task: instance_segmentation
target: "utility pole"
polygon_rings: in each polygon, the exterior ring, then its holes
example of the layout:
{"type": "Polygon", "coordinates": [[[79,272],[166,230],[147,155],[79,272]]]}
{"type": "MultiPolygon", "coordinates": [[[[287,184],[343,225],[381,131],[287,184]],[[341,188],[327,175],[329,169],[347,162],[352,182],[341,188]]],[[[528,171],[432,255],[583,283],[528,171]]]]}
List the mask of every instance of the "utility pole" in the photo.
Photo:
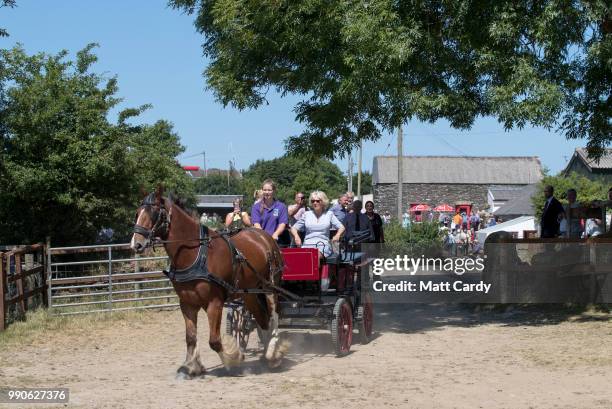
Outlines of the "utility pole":
{"type": "Polygon", "coordinates": [[[227,174],[227,185],[229,189],[230,183],[230,176],[232,168],[232,162],[230,159],[229,164],[229,168],[227,174]]]}
{"type": "Polygon", "coordinates": [[[348,169],[347,188],[347,192],[352,192],[353,173],[353,169],[352,152],[349,152],[348,157],[348,169]]]}
{"type": "Polygon", "coordinates": [[[203,157],[203,163],[204,167],[205,177],[207,177],[208,173],[207,175],[206,159],[206,155],[204,150],[202,153],[203,157]]]}
{"type": "Polygon", "coordinates": [[[362,201],[361,192],[361,188],[362,168],[362,141],[360,138],[359,147],[358,166],[357,187],[357,198],[362,201]]]}
{"type": "Polygon", "coordinates": [[[402,207],[403,185],[403,136],[402,125],[400,124],[398,128],[398,136],[397,140],[398,142],[397,149],[398,187],[397,210],[398,222],[402,223],[402,207]]]}

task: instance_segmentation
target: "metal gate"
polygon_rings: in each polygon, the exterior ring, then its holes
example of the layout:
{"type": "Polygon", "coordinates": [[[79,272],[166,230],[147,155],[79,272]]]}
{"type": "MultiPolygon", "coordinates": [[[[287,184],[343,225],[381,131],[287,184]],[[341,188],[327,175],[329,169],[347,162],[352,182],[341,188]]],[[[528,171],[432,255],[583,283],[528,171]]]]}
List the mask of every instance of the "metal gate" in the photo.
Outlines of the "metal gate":
{"type": "Polygon", "coordinates": [[[136,256],[127,244],[62,247],[52,247],[48,244],[47,258],[49,311],[57,315],[65,315],[173,307],[178,306],[176,295],[170,282],[162,271],[165,267],[168,259],[163,249],[154,250],[152,255],[144,257],[136,256]]]}

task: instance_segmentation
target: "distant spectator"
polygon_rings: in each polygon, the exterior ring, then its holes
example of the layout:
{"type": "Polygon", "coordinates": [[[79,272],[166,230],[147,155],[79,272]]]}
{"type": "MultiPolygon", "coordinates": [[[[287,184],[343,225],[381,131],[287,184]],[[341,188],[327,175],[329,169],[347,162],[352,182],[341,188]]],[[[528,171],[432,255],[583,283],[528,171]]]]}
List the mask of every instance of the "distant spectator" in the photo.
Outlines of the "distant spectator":
{"type": "Polygon", "coordinates": [[[451,256],[456,256],[457,254],[457,250],[455,238],[453,232],[450,230],[448,230],[444,239],[444,243],[445,247],[449,252],[451,256]]]}
{"type": "Polygon", "coordinates": [[[402,227],[406,229],[408,229],[409,228],[411,224],[410,215],[407,209],[403,214],[402,217],[402,227]]]}
{"type": "Polygon", "coordinates": [[[247,212],[242,209],[242,198],[236,198],[233,202],[233,211],[227,214],[225,220],[225,226],[231,230],[237,230],[242,228],[251,226],[251,221],[249,216],[247,212]]]}
{"type": "Polygon", "coordinates": [[[463,218],[462,217],[458,210],[452,220],[453,223],[455,228],[458,226],[460,227],[462,223],[463,218]]]}
{"type": "Polygon", "coordinates": [[[488,227],[491,227],[496,225],[497,224],[496,219],[497,218],[493,215],[491,215],[489,219],[488,227]]]}
{"type": "Polygon", "coordinates": [[[346,240],[350,240],[367,232],[369,237],[365,242],[373,242],[375,238],[374,232],[368,216],[365,214],[361,213],[362,203],[360,200],[353,200],[352,207],[353,212],[347,215],[344,222],[345,230],[345,236],[346,240]]]}
{"type": "Polygon", "coordinates": [[[560,222],[560,234],[565,237],[577,239],[582,237],[583,230],[581,223],[581,219],[577,218],[570,218],[571,214],[570,209],[574,209],[581,206],[576,202],[577,196],[577,192],[574,188],[567,190],[566,196],[569,204],[563,206],[564,211],[563,216],[560,222]]]}
{"type": "Polygon", "coordinates": [[[385,224],[386,224],[390,223],[391,219],[391,215],[390,215],[389,211],[385,211],[384,216],[383,214],[382,219],[384,223],[385,224]]]}
{"type": "Polygon", "coordinates": [[[339,198],[337,203],[331,207],[330,211],[334,214],[338,220],[342,223],[346,217],[348,213],[347,208],[348,201],[348,197],[345,193],[339,197],[339,198]]]}
{"type": "Polygon", "coordinates": [[[297,192],[294,199],[295,200],[294,204],[288,206],[289,225],[292,226],[298,220],[302,218],[304,213],[308,210],[306,203],[306,198],[304,192],[297,192]]]}
{"type": "Polygon", "coordinates": [[[547,185],[544,189],[544,195],[546,199],[541,217],[541,238],[556,238],[559,234],[560,220],[563,216],[564,210],[561,204],[554,196],[554,189],[551,185],[547,185]]]}
{"type": "Polygon", "coordinates": [[[349,213],[353,211],[353,206],[352,206],[354,199],[354,192],[350,191],[346,193],[347,200],[346,205],[346,209],[348,213],[349,213]]]}
{"type": "Polygon", "coordinates": [[[470,223],[471,227],[475,232],[479,230],[480,218],[478,214],[476,212],[472,214],[470,218],[470,223]]]}
{"type": "Polygon", "coordinates": [[[205,225],[209,221],[208,216],[206,212],[203,212],[200,218],[200,223],[201,225],[205,225]]]}
{"type": "Polygon", "coordinates": [[[440,225],[444,225],[445,215],[444,213],[440,213],[438,217],[438,221],[440,225]]]}
{"type": "Polygon", "coordinates": [[[365,205],[366,215],[368,218],[372,227],[374,234],[374,243],[385,243],[384,234],[384,230],[383,226],[384,222],[380,215],[374,212],[374,203],[371,201],[367,201],[365,205]]]}
{"type": "Polygon", "coordinates": [[[259,203],[261,200],[263,196],[263,191],[260,189],[256,190],[255,189],[253,197],[254,199],[254,204],[259,203]]]}

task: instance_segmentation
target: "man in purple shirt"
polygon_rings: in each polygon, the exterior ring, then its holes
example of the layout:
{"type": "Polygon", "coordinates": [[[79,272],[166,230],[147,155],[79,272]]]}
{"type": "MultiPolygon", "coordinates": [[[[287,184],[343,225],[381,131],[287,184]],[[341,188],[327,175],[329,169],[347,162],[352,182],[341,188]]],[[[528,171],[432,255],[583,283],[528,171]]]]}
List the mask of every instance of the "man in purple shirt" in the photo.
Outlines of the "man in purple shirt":
{"type": "Polygon", "coordinates": [[[278,240],[279,235],[283,233],[288,222],[288,214],[286,206],[281,202],[275,199],[274,195],[276,191],[275,183],[269,179],[263,182],[263,195],[262,200],[253,206],[251,212],[251,220],[254,227],[262,229],[272,236],[273,239],[278,240]]]}

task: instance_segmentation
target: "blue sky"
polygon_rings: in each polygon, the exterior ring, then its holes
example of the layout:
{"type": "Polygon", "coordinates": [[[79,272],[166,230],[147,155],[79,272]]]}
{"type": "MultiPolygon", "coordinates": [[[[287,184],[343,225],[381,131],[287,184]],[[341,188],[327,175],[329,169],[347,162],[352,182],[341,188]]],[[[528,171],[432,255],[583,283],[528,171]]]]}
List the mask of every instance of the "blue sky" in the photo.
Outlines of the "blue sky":
{"type": "MultiPolygon", "coordinates": [[[[101,44],[96,51],[100,61],[94,67],[96,72],[118,76],[121,97],[125,99],[123,107],[152,103],[153,108],[141,116],[142,122],[153,122],[158,119],[166,119],[172,122],[187,151],[179,160],[186,165],[202,165],[201,157],[183,158],[206,150],[208,167],[227,167],[229,159],[235,159],[238,168],[244,169],[258,159],[270,159],[284,154],[283,141],[287,136],[301,133],[302,126],[296,122],[293,107],[299,99],[296,95],[283,98],[275,94],[270,96],[269,104],[255,111],[239,111],[229,107],[224,109],[206,89],[202,74],[207,62],[202,55],[202,37],[195,30],[192,17],[168,8],[165,0],[94,1],[46,1],[18,0],[15,9],[0,8],[0,26],[9,30],[10,38],[0,38],[0,47],[7,48],[19,42],[31,53],[42,51],[53,53],[65,48],[73,54],[91,41],[101,44]]],[[[453,130],[444,120],[430,125],[413,121],[404,127],[404,154],[415,155],[532,156],[539,156],[543,164],[553,172],[562,170],[576,147],[586,145],[585,141],[567,140],[561,134],[538,128],[529,128],[507,132],[492,118],[482,118],[468,131],[453,130]]],[[[379,142],[364,144],[364,169],[371,169],[373,156],[390,155],[397,153],[395,135],[385,135],[379,142]]],[[[346,160],[336,160],[342,169],[346,171],[346,160]]]]}

